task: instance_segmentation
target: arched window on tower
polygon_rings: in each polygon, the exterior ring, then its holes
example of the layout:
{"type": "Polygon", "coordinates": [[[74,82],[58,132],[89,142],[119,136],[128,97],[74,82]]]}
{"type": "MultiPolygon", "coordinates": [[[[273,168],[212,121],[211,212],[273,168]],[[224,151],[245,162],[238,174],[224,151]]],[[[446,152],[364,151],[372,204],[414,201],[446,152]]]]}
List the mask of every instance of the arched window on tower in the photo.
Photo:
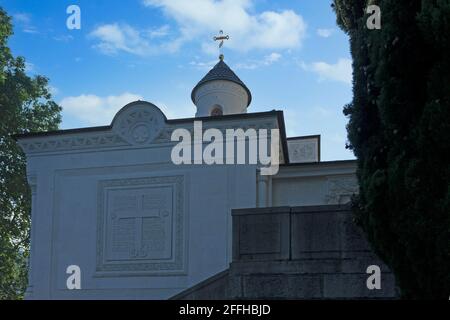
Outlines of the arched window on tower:
{"type": "Polygon", "coordinates": [[[217,105],[215,105],[212,109],[210,113],[210,116],[222,116],[223,114],[223,110],[221,106],[217,105]]]}

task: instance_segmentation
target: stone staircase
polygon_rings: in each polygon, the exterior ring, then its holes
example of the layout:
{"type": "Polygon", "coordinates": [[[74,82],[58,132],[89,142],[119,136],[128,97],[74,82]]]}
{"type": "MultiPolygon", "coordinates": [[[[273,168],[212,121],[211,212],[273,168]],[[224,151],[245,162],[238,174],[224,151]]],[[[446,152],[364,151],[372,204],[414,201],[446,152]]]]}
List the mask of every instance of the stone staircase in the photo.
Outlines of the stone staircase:
{"type": "Polygon", "coordinates": [[[233,210],[233,260],[228,269],[176,295],[172,299],[295,299],[393,299],[397,297],[394,276],[387,267],[370,249],[360,229],[354,224],[349,206],[325,206],[261,208],[233,210]],[[381,271],[381,289],[367,289],[367,279],[372,275],[367,273],[367,267],[373,265],[379,266],[381,271]]]}

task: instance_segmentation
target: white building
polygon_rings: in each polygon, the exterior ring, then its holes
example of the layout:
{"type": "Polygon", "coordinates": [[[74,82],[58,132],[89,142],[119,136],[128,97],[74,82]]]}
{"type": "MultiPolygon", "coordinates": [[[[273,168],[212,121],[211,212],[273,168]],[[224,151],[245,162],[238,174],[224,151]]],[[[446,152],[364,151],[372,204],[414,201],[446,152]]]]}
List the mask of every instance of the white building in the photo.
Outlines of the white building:
{"type": "Polygon", "coordinates": [[[232,256],[231,239],[231,209],[260,207],[335,204],[348,202],[351,195],[357,191],[354,161],[320,162],[320,136],[286,138],[283,111],[246,113],[251,101],[251,92],[226,64],[221,56],[220,62],[193,88],[192,99],[197,108],[196,118],[168,120],[158,107],[148,102],[137,101],[124,106],[116,115],[109,126],[25,134],[15,137],[27,156],[27,173],[32,192],[32,222],[30,267],[27,299],[111,298],[166,299],[227,268],[232,256]],[[171,160],[171,151],[176,142],[171,141],[171,133],[179,127],[193,131],[193,122],[199,120],[203,121],[203,129],[214,128],[221,130],[239,128],[280,129],[280,171],[274,176],[260,176],[259,165],[175,165],[171,160]],[[66,269],[72,265],[80,266],[81,273],[81,290],[68,290],[66,269]]]}

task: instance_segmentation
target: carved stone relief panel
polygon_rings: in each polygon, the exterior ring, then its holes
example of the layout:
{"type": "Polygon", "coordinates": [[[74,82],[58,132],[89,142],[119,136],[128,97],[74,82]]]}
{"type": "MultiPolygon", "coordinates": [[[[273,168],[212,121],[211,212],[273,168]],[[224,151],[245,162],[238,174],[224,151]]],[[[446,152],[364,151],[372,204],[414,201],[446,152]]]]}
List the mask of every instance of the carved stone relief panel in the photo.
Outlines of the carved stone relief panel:
{"type": "Polygon", "coordinates": [[[183,272],[184,268],[184,241],[185,235],[183,223],[184,209],[184,201],[183,176],[169,176],[165,177],[137,178],[108,180],[100,181],[98,189],[97,264],[97,273],[109,272],[154,274],[183,272]]]}
{"type": "Polygon", "coordinates": [[[289,158],[291,163],[299,163],[316,162],[320,161],[319,152],[320,152],[319,139],[318,137],[314,137],[310,138],[288,139],[288,146],[289,158]]]}
{"type": "Polygon", "coordinates": [[[113,128],[120,136],[128,142],[134,145],[140,145],[152,142],[162,131],[165,125],[165,119],[163,114],[157,107],[147,103],[139,104],[137,103],[121,110],[116,117],[113,128]]]}
{"type": "Polygon", "coordinates": [[[340,176],[330,177],[327,178],[327,193],[325,199],[327,204],[345,204],[351,201],[352,195],[357,194],[359,190],[359,188],[356,176],[353,175],[345,176],[338,177],[340,176]]]}

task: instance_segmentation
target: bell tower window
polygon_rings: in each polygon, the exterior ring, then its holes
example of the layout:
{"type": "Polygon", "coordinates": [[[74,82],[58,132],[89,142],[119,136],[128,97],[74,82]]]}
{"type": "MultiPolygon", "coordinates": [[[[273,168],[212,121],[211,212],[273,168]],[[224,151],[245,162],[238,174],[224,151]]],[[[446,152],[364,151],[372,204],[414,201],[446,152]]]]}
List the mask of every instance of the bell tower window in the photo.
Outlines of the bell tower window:
{"type": "Polygon", "coordinates": [[[221,106],[217,105],[215,105],[212,109],[210,113],[210,116],[222,116],[223,114],[223,110],[221,106]]]}

